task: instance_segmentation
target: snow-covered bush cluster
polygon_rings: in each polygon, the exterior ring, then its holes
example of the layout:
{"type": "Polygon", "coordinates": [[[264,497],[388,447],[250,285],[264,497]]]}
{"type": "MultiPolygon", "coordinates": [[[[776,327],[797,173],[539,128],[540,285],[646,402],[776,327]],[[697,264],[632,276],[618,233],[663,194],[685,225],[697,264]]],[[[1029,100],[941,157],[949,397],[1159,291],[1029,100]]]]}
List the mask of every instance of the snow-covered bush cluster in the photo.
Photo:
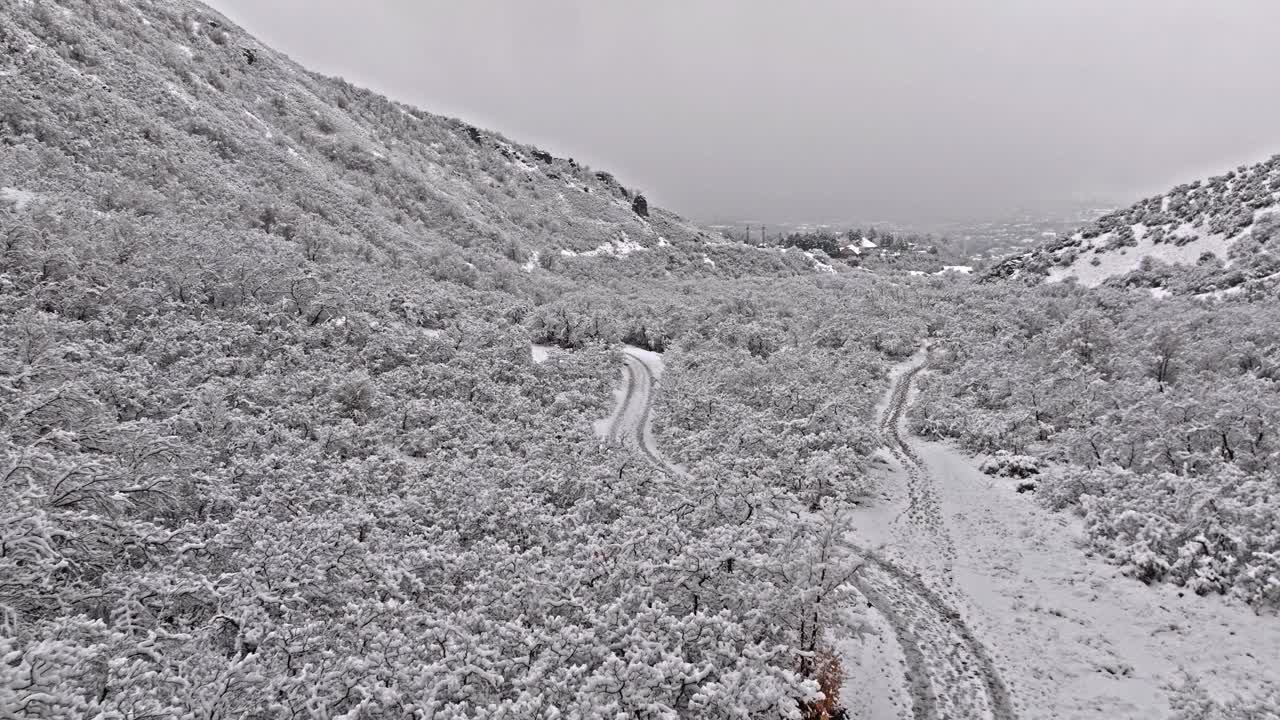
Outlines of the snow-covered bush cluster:
{"type": "Polygon", "coordinates": [[[816,511],[826,497],[852,502],[872,491],[865,469],[866,458],[878,443],[870,420],[872,397],[864,389],[880,385],[884,378],[883,356],[854,348],[835,350],[812,346],[793,347],[762,356],[743,346],[726,346],[715,341],[690,347],[685,345],[667,355],[671,374],[665,386],[669,391],[659,401],[657,432],[675,459],[687,465],[694,475],[714,477],[722,487],[734,481],[748,484],[767,496],[785,491],[816,511]],[[814,375],[812,367],[823,367],[825,373],[814,375]]]}
{"type": "Polygon", "coordinates": [[[555,711],[593,716],[657,707],[676,717],[784,717],[817,688],[800,659],[845,623],[844,577],[850,561],[836,531],[840,503],[864,491],[870,403],[882,386],[889,348],[910,344],[912,330],[884,321],[875,286],[818,285],[813,277],[718,285],[702,304],[675,300],[701,285],[654,286],[632,298],[600,289],[541,304],[477,273],[477,290],[458,280],[422,281],[421,269],[332,256],[310,261],[253,230],[182,236],[167,213],[123,226],[66,201],[0,220],[12,244],[4,257],[0,341],[0,526],[4,667],[4,714],[25,706],[33,716],[310,714],[535,717],[555,711]],[[618,328],[670,344],[671,367],[658,409],[663,442],[699,479],[674,481],[627,451],[599,446],[591,422],[604,415],[620,361],[591,331],[618,328]],[[564,311],[576,349],[540,366],[529,361],[529,337],[564,311]],[[768,295],[829,311],[797,317],[792,302],[753,300],[762,282],[775,283],[768,295]],[[606,326],[615,307],[627,323],[606,326]]]}
{"type": "Polygon", "coordinates": [[[1083,514],[1091,545],[1136,578],[1149,582],[1169,580],[1199,593],[1231,593],[1256,606],[1280,607],[1280,496],[1276,495],[1274,479],[1248,475],[1233,465],[1222,465],[1210,475],[1192,477],[1172,473],[1140,474],[1114,467],[1061,469],[1042,482],[1039,490],[1054,507],[1075,507],[1083,514]]]}
{"type": "Polygon", "coordinates": [[[983,473],[995,476],[1018,478],[1027,478],[1039,474],[1041,470],[1041,462],[1039,458],[1027,455],[1014,454],[1004,450],[1000,450],[984,461],[980,468],[983,473]]]}
{"type": "Polygon", "coordinates": [[[1029,455],[1057,465],[1051,477],[1038,483],[1038,494],[1054,508],[1074,507],[1085,516],[1092,544],[1145,580],[1171,580],[1201,592],[1233,593],[1256,605],[1280,607],[1280,529],[1275,498],[1280,496],[1280,366],[1280,305],[1273,300],[1217,302],[1172,298],[1156,300],[1142,294],[1059,286],[974,285],[966,295],[953,297],[954,318],[941,332],[932,372],[922,379],[922,394],[909,420],[924,435],[954,438],[975,451],[1029,455]]]}
{"type": "MultiPolygon", "coordinates": [[[[696,328],[675,315],[668,331],[673,368],[660,396],[664,444],[695,470],[698,482],[672,481],[632,454],[597,443],[591,421],[604,415],[620,359],[594,338],[542,365],[529,362],[528,332],[541,323],[528,298],[448,281],[422,283],[416,269],[335,260],[299,262],[286,246],[240,243],[235,233],[173,241],[161,220],[137,228],[127,251],[70,206],[46,205],[47,217],[22,217],[42,234],[5,256],[0,331],[0,477],[6,482],[0,512],[4,672],[2,710],[40,716],[310,714],[365,716],[537,717],[556,712],[595,716],[657,708],[674,717],[784,717],[817,687],[800,671],[802,655],[846,622],[843,579],[850,560],[836,533],[839,501],[865,489],[866,416],[888,357],[870,347],[875,328],[782,322],[786,304],[767,310],[733,298],[696,328]],[[811,377],[819,360],[829,375],[811,377]]],[[[829,291],[799,279],[777,289],[837,309],[856,287],[829,291]]],[[[639,326],[659,327],[664,288],[629,308],[639,326]]]]}
{"type": "Polygon", "coordinates": [[[1280,720],[1280,691],[1272,690],[1266,698],[1217,700],[1212,697],[1198,678],[1188,677],[1170,687],[1170,704],[1173,711],[1168,720],[1280,720]]]}

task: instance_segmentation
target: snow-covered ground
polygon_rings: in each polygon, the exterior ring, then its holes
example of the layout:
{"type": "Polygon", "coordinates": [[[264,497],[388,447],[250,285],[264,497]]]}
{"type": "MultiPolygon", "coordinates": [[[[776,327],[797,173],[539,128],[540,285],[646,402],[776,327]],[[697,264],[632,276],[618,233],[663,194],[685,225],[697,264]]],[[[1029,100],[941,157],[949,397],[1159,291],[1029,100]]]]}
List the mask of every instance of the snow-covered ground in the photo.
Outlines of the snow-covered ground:
{"type": "Polygon", "coordinates": [[[884,448],[875,460],[898,471],[882,485],[887,491],[881,501],[853,518],[847,538],[865,564],[849,583],[865,600],[869,613],[893,634],[861,637],[861,647],[849,642],[841,646],[843,664],[849,668],[841,697],[861,697],[864,702],[847,704],[852,717],[871,720],[878,717],[949,718],[1015,720],[1015,705],[987,646],[969,624],[951,583],[955,547],[941,520],[940,507],[925,465],[901,431],[901,417],[910,396],[913,378],[926,362],[924,350],[890,372],[890,388],[877,407],[884,448]],[[901,667],[903,673],[864,672],[868,669],[891,664],[901,667]],[[896,643],[900,656],[891,649],[896,643]]]}
{"type": "MultiPolygon", "coordinates": [[[[1148,586],[1120,575],[1118,569],[1081,551],[1082,525],[1072,516],[1047,511],[1036,503],[1033,493],[1018,494],[1015,480],[994,479],[978,471],[980,462],[948,445],[903,437],[926,472],[913,475],[909,460],[883,455],[881,502],[854,512],[850,537],[859,546],[876,548],[904,569],[911,571],[954,610],[987,650],[1011,695],[1019,718],[1157,719],[1169,716],[1168,685],[1182,681],[1185,672],[1200,678],[1210,693],[1224,699],[1280,684],[1280,618],[1258,616],[1246,607],[1217,597],[1202,598],[1173,586],[1148,586]],[[912,511],[912,505],[935,508],[926,512],[912,511]]],[[[902,677],[882,668],[903,664],[901,656],[882,637],[850,640],[842,649],[848,676],[844,692],[853,718],[905,717],[887,697],[903,694],[902,677]]]]}
{"type": "Polygon", "coordinates": [[[1074,517],[1044,510],[1030,494],[1017,494],[1014,481],[993,479],[978,472],[973,461],[948,445],[918,442],[919,453],[932,470],[948,527],[956,542],[955,579],[963,595],[971,601],[976,619],[984,628],[1026,717],[1091,718],[1160,718],[1168,714],[1166,685],[1181,681],[1183,671],[1202,678],[1207,689],[1223,699],[1268,685],[1280,686],[1280,618],[1256,616],[1248,607],[1216,597],[1202,597],[1170,585],[1148,586],[1119,574],[1119,569],[1081,551],[1082,526],[1074,517]]]}
{"type": "Polygon", "coordinates": [[[628,238],[620,238],[603,244],[591,250],[578,252],[566,249],[560,249],[561,256],[572,257],[623,256],[636,252],[650,249],[628,238]]]}
{"type": "Polygon", "coordinates": [[[1047,278],[1049,282],[1058,282],[1074,276],[1081,286],[1096,287],[1109,278],[1136,270],[1144,257],[1152,257],[1171,264],[1194,265],[1203,254],[1211,253],[1226,261],[1230,246],[1238,239],[1238,235],[1229,238],[1221,234],[1210,234],[1203,229],[1185,223],[1174,231],[1173,236],[1194,238],[1182,246],[1169,242],[1156,244],[1142,223],[1131,226],[1137,244],[1133,247],[1109,248],[1114,233],[1105,233],[1093,239],[1083,240],[1078,257],[1068,266],[1053,266],[1047,278]]]}
{"type": "Polygon", "coordinates": [[[836,642],[836,648],[840,655],[846,680],[841,690],[841,703],[848,710],[850,719],[881,720],[911,720],[912,708],[908,701],[907,662],[895,637],[893,628],[884,616],[872,608],[867,608],[868,631],[836,642]]]}

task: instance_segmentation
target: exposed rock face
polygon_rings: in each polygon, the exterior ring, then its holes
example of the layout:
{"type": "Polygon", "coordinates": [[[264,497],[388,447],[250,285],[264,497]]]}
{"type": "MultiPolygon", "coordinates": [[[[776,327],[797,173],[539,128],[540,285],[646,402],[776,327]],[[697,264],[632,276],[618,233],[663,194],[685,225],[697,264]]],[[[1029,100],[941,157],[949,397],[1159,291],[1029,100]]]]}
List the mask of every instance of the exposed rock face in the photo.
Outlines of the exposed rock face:
{"type": "Polygon", "coordinates": [[[638,215],[642,217],[649,217],[648,205],[647,201],[643,195],[637,194],[632,203],[632,210],[638,215]]]}

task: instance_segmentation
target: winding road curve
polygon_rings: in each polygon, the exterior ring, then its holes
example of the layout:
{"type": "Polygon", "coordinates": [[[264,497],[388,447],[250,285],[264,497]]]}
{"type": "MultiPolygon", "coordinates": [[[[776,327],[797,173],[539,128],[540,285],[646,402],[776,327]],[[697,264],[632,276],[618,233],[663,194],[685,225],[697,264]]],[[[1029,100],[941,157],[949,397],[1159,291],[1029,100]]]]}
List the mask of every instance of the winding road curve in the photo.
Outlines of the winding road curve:
{"type": "MultiPolygon", "coordinates": [[[[870,549],[856,548],[864,561],[851,582],[873,608],[887,619],[903,652],[913,720],[980,720],[1016,720],[1016,712],[1009,692],[987,650],[953,607],[918,577],[870,549]]],[[[902,436],[901,422],[914,378],[926,364],[920,361],[907,369],[897,380],[878,428],[889,452],[899,461],[907,475],[908,504],[899,520],[911,531],[931,536],[932,542],[944,558],[944,579],[948,576],[955,553],[942,520],[940,506],[926,465],[902,436]]],[[[663,458],[650,431],[653,397],[661,367],[643,352],[624,350],[624,395],[606,427],[607,440],[636,448],[655,466],[679,478],[688,474],[663,458]]]]}
{"type": "Polygon", "coordinates": [[[638,450],[653,464],[664,471],[679,477],[688,476],[686,472],[667,461],[660,453],[651,432],[651,415],[654,392],[660,367],[655,368],[653,360],[645,354],[626,348],[624,352],[623,376],[625,387],[622,401],[612,417],[607,429],[607,440],[612,443],[629,446],[638,450]]]}

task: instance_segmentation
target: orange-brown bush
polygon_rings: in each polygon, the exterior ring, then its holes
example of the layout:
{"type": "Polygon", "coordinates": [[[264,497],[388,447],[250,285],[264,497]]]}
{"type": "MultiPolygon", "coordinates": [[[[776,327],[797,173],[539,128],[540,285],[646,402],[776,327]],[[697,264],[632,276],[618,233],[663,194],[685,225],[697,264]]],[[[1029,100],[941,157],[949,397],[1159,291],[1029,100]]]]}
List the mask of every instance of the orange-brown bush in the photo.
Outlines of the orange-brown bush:
{"type": "Polygon", "coordinates": [[[838,720],[845,717],[845,712],[840,703],[840,691],[843,680],[843,669],[839,658],[828,650],[819,650],[812,659],[805,662],[810,665],[813,677],[818,683],[824,699],[806,703],[802,707],[804,720],[838,720]]]}

